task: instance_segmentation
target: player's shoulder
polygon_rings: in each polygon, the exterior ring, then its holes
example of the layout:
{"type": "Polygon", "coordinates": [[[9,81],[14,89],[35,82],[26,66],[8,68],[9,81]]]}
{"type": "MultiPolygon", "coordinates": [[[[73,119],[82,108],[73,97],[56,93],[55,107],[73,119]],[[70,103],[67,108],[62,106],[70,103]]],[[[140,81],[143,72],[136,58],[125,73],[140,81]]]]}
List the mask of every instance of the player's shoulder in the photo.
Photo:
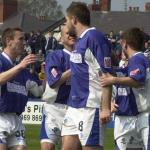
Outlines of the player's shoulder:
{"type": "Polygon", "coordinates": [[[89,32],[87,34],[87,38],[91,41],[97,42],[103,44],[108,43],[108,40],[106,38],[104,33],[95,29],[96,30],[89,30],[89,32]]]}
{"type": "Polygon", "coordinates": [[[64,54],[62,49],[58,50],[56,50],[49,54],[46,59],[46,64],[60,63],[63,58],[64,58],[64,54]]]}
{"type": "Polygon", "coordinates": [[[52,57],[56,57],[60,55],[61,55],[63,50],[61,49],[57,49],[59,50],[51,51],[49,52],[47,56],[47,59],[52,57]]]}
{"type": "Polygon", "coordinates": [[[53,54],[54,58],[55,57],[61,58],[64,57],[65,53],[66,54],[63,49],[57,49],[59,50],[55,50],[53,54]]]}
{"type": "Polygon", "coordinates": [[[139,52],[138,52],[130,58],[132,59],[130,60],[135,61],[147,61],[149,59],[143,54],[145,53],[139,52]]]}
{"type": "Polygon", "coordinates": [[[89,30],[87,33],[88,36],[91,37],[95,37],[96,36],[97,37],[104,38],[104,34],[100,31],[96,29],[92,29],[94,30],[89,30]]]}
{"type": "Polygon", "coordinates": [[[0,55],[0,67],[4,66],[4,67],[8,68],[6,67],[12,67],[11,63],[7,63],[10,61],[3,55],[2,54],[1,52],[0,55]]]}
{"type": "Polygon", "coordinates": [[[129,65],[132,66],[136,65],[140,65],[148,67],[150,66],[150,62],[149,58],[144,55],[144,53],[140,52],[130,58],[129,61],[129,65]]]}

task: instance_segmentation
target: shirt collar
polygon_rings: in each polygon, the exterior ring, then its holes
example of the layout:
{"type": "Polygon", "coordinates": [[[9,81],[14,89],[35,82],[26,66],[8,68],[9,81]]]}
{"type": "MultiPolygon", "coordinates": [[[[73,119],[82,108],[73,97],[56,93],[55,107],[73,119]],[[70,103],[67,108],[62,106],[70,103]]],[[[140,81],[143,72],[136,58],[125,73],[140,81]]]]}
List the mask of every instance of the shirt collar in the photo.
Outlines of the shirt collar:
{"type": "Polygon", "coordinates": [[[63,51],[70,55],[71,55],[71,52],[64,48],[63,51]]]}
{"type": "Polygon", "coordinates": [[[81,33],[80,38],[81,38],[90,30],[95,30],[97,28],[93,27],[87,29],[81,33]]]}
{"type": "Polygon", "coordinates": [[[2,52],[2,54],[13,66],[14,64],[13,62],[8,55],[4,52],[2,52]]]}
{"type": "Polygon", "coordinates": [[[137,52],[132,55],[134,56],[138,54],[143,53],[141,52],[137,52]]]}

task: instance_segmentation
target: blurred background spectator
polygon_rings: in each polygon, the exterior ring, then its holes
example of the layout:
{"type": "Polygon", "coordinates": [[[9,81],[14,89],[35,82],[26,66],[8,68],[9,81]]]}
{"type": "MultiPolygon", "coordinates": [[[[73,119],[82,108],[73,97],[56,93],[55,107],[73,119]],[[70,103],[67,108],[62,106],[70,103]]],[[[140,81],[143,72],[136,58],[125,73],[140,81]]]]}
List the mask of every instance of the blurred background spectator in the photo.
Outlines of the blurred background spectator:
{"type": "Polygon", "coordinates": [[[58,42],[57,41],[55,37],[54,38],[53,33],[54,32],[50,31],[48,32],[48,36],[46,40],[46,42],[45,49],[47,54],[49,52],[47,51],[54,50],[58,47],[57,46],[58,42]]]}

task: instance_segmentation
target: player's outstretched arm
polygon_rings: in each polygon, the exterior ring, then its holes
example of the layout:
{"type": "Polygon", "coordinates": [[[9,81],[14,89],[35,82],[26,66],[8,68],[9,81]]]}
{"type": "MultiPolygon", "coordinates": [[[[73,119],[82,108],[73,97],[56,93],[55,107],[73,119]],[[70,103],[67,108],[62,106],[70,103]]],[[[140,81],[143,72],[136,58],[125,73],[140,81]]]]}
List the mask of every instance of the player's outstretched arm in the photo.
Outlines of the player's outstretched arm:
{"type": "Polygon", "coordinates": [[[130,77],[117,77],[110,75],[112,74],[107,73],[107,75],[106,76],[102,76],[100,79],[101,86],[104,87],[109,85],[118,84],[127,86],[131,87],[135,87],[136,88],[141,87],[141,84],[135,80],[130,77]]]}
{"type": "Polygon", "coordinates": [[[0,73],[0,85],[2,85],[6,83],[8,81],[9,81],[15,77],[21,70],[25,69],[28,65],[33,63],[37,61],[37,56],[33,54],[29,54],[31,55],[26,56],[19,64],[8,70],[4,72],[0,73]]]}

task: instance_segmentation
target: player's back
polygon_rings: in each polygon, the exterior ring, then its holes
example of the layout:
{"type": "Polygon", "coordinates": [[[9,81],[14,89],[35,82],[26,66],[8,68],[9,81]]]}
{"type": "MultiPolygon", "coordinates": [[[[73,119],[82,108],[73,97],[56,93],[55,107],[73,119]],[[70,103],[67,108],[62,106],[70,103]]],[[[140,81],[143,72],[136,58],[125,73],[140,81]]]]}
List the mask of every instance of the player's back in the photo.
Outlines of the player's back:
{"type": "Polygon", "coordinates": [[[137,88],[132,88],[133,92],[135,96],[138,109],[139,112],[143,112],[148,111],[150,110],[150,78],[150,60],[142,53],[137,53],[137,54],[133,56],[133,57],[129,62],[130,67],[128,72],[129,76],[140,83],[141,83],[141,87],[137,88]]]}

